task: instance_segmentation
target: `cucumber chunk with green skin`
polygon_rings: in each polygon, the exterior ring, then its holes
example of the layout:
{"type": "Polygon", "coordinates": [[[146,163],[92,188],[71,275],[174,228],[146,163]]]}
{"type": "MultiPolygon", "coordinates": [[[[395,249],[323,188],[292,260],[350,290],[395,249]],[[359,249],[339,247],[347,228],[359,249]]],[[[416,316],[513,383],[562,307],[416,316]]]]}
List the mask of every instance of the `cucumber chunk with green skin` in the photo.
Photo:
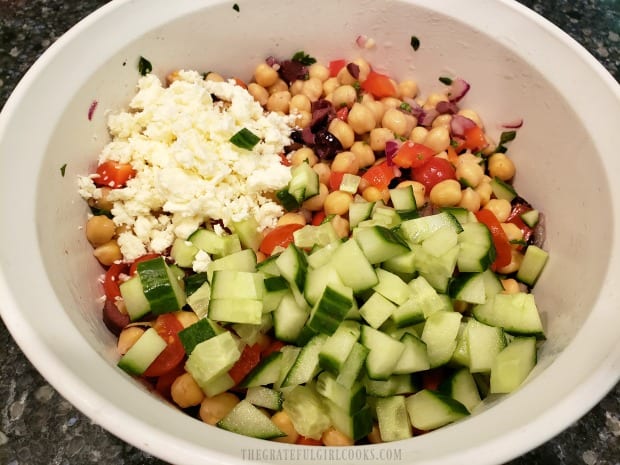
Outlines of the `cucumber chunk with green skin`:
{"type": "Polygon", "coordinates": [[[526,250],[523,259],[516,276],[517,279],[531,287],[535,285],[545,266],[549,257],[549,253],[534,245],[529,245],[526,250]]]}
{"type": "Polygon", "coordinates": [[[135,321],[139,319],[150,312],[150,303],[145,294],[139,276],[135,275],[119,285],[120,292],[128,314],[131,321],[135,321]]]}
{"type": "Polygon", "coordinates": [[[407,185],[409,186],[391,189],[390,188],[389,193],[392,204],[397,211],[399,210],[410,211],[417,210],[417,206],[412,185],[407,185]]]}
{"type": "Polygon", "coordinates": [[[316,389],[317,393],[333,402],[349,414],[362,408],[366,403],[366,394],[364,386],[361,382],[357,382],[349,388],[343,386],[336,381],[336,376],[328,372],[323,372],[318,375],[316,382],[316,389]]]}
{"type": "Polygon", "coordinates": [[[257,325],[261,323],[263,312],[263,302],[260,300],[231,298],[223,298],[217,299],[211,298],[209,305],[208,315],[210,319],[221,322],[232,323],[240,323],[257,325]]]}
{"type": "Polygon", "coordinates": [[[149,303],[151,312],[155,314],[160,314],[179,310],[185,305],[186,301],[185,293],[177,277],[166,263],[163,257],[156,258],[138,263],[137,268],[137,273],[140,279],[145,296],[149,303]]]}
{"type": "Polygon", "coordinates": [[[361,335],[360,339],[362,344],[367,347],[370,351],[366,359],[366,370],[370,378],[375,379],[387,379],[393,372],[405,348],[403,343],[378,330],[366,325],[361,325],[361,335]]]}
{"type": "Polygon", "coordinates": [[[403,394],[410,394],[415,392],[418,390],[411,375],[405,374],[401,374],[399,375],[393,375],[385,380],[374,380],[367,377],[363,379],[367,394],[374,397],[388,397],[403,394]]]}
{"type": "Polygon", "coordinates": [[[319,354],[323,345],[328,337],[323,334],[319,334],[312,338],[301,350],[282,383],[282,387],[293,386],[308,383],[320,369],[319,364],[319,354]]]}
{"type": "Polygon", "coordinates": [[[220,235],[211,230],[202,228],[195,231],[188,239],[191,242],[197,247],[202,250],[217,257],[222,257],[242,250],[239,238],[236,234],[220,235]]]}
{"type": "Polygon", "coordinates": [[[456,312],[446,312],[442,311],[433,313],[426,321],[421,337],[426,344],[429,361],[431,368],[437,367],[446,363],[450,360],[456,347],[456,339],[458,332],[462,315],[456,312]]]}
{"type": "Polygon", "coordinates": [[[372,413],[369,406],[366,405],[356,412],[348,413],[333,402],[329,400],[324,400],[327,407],[329,417],[335,428],[347,436],[356,441],[366,436],[372,431],[373,423],[372,413]]]}
{"type": "Polygon", "coordinates": [[[187,297],[187,303],[189,306],[200,319],[206,316],[208,312],[209,305],[211,298],[211,287],[209,283],[205,281],[197,290],[187,297]]]}
{"type": "Polygon", "coordinates": [[[226,372],[221,374],[200,385],[200,386],[203,391],[208,397],[212,397],[227,391],[235,386],[235,380],[226,372]]]}
{"type": "Polygon", "coordinates": [[[457,219],[450,212],[442,212],[437,214],[404,221],[399,226],[398,231],[405,240],[413,244],[420,244],[434,233],[441,228],[446,226],[454,230],[457,234],[461,232],[463,228],[457,219]]]}
{"type": "Polygon", "coordinates": [[[264,277],[261,273],[227,270],[218,270],[213,273],[211,284],[211,299],[246,299],[259,300],[263,298],[264,284],[264,277]]]}
{"type": "Polygon", "coordinates": [[[366,220],[370,218],[372,214],[375,204],[375,202],[360,201],[351,203],[349,207],[349,225],[351,231],[358,226],[361,222],[366,220]]]}
{"type": "Polygon", "coordinates": [[[228,330],[196,345],[185,363],[185,368],[192,376],[198,385],[202,388],[215,378],[229,371],[241,355],[237,342],[228,330]]]}
{"type": "Polygon", "coordinates": [[[443,381],[439,388],[439,391],[458,401],[466,407],[470,413],[482,402],[477,384],[473,376],[466,367],[455,372],[443,381]]]}
{"type": "Polygon", "coordinates": [[[499,199],[508,200],[506,201],[511,202],[516,196],[517,198],[517,193],[513,187],[509,184],[496,177],[491,180],[490,184],[493,194],[499,199]]]}
{"type": "Polygon", "coordinates": [[[486,300],[486,294],[485,279],[482,273],[470,273],[464,272],[459,274],[451,279],[448,288],[448,292],[451,298],[465,302],[475,304],[483,304],[486,300]]]}
{"type": "Polygon", "coordinates": [[[310,314],[310,309],[306,304],[301,306],[290,290],[282,298],[278,306],[273,312],[274,331],[276,338],[282,341],[292,343],[296,342],[310,314]]]}
{"type": "Polygon", "coordinates": [[[281,392],[279,391],[262,386],[254,386],[247,389],[245,400],[258,407],[263,407],[270,410],[279,411],[282,407],[283,397],[281,392]]]}
{"type": "Polygon", "coordinates": [[[343,366],[337,376],[337,382],[342,385],[350,388],[360,378],[365,366],[365,361],[369,353],[369,349],[357,341],[353,346],[343,366]]]}
{"type": "Polygon", "coordinates": [[[278,257],[275,262],[281,274],[292,286],[296,286],[297,290],[303,290],[308,266],[306,256],[303,251],[293,244],[290,244],[278,257]]]}
{"type": "Polygon", "coordinates": [[[375,405],[376,413],[381,439],[385,442],[390,442],[409,438],[413,435],[411,423],[406,408],[405,397],[400,395],[376,399],[375,405]]]}
{"type": "Polygon", "coordinates": [[[333,265],[345,286],[350,287],[356,293],[364,291],[373,287],[379,282],[375,270],[366,257],[355,239],[349,239],[338,247],[334,252],[332,259],[333,265]]]}
{"type": "Polygon", "coordinates": [[[488,228],[482,223],[471,222],[463,225],[463,230],[458,236],[458,242],[460,247],[457,259],[457,266],[460,272],[482,272],[489,268],[495,259],[496,253],[491,234],[488,228]]]}
{"type": "Polygon", "coordinates": [[[414,335],[406,332],[399,340],[406,346],[394,370],[394,374],[406,374],[428,370],[430,366],[426,344],[420,339],[414,335]]]}
{"type": "Polygon", "coordinates": [[[425,431],[433,430],[461,419],[469,415],[469,412],[464,405],[452,398],[436,392],[425,389],[410,396],[406,399],[406,407],[413,427],[425,431]]]}
{"type": "Polygon", "coordinates": [[[239,402],[224,418],[217,423],[217,426],[223,429],[247,436],[262,439],[271,439],[279,437],[286,436],[263,412],[248,401],[244,399],[239,402]]]}
{"type": "Polygon", "coordinates": [[[277,352],[273,352],[262,359],[257,366],[253,368],[239,384],[240,387],[246,387],[263,386],[273,384],[279,380],[283,362],[283,353],[279,351],[277,352]]]}
{"type": "Polygon", "coordinates": [[[309,318],[306,324],[313,332],[329,335],[333,334],[342,322],[353,305],[353,298],[350,288],[347,296],[347,288],[338,290],[331,287],[327,286],[318,302],[313,307],[309,318]]]}
{"type": "Polygon", "coordinates": [[[474,307],[472,312],[474,317],[479,321],[488,325],[493,326],[502,327],[507,333],[518,335],[533,335],[539,337],[544,337],[544,332],[543,327],[533,294],[521,292],[512,294],[497,294],[491,298],[487,299],[485,303],[474,307]]]}
{"type": "Polygon", "coordinates": [[[320,439],[322,434],[332,423],[326,407],[325,402],[310,386],[300,385],[295,387],[290,391],[285,393],[285,399],[283,403],[283,409],[289,416],[296,430],[300,435],[314,439],[320,439]]]}
{"type": "Polygon", "coordinates": [[[358,340],[360,335],[360,331],[359,324],[355,322],[345,320],[330,337],[329,336],[323,345],[319,354],[319,363],[322,368],[331,372],[337,375],[341,372],[354,346],[358,340]]]}
{"type": "Polygon", "coordinates": [[[535,366],[537,360],[536,341],[535,337],[519,337],[514,339],[511,343],[496,356],[491,372],[490,381],[490,392],[496,394],[512,392],[522,384],[535,366]]]}
{"type": "Polygon", "coordinates": [[[397,306],[378,292],[374,292],[359,309],[361,316],[371,327],[376,329],[380,327],[392,314],[396,310],[397,306]]]}
{"type": "Polygon", "coordinates": [[[195,323],[178,332],[178,336],[185,350],[186,354],[191,354],[191,353],[197,345],[219,334],[214,325],[208,319],[204,318],[199,320],[195,323]]]}
{"type": "Polygon", "coordinates": [[[469,369],[471,373],[489,373],[496,357],[506,346],[506,339],[502,328],[490,326],[479,322],[474,319],[470,319],[467,324],[468,325],[465,336],[468,349],[469,361],[469,369]]]}
{"type": "Polygon", "coordinates": [[[170,251],[170,256],[178,266],[186,268],[191,268],[195,257],[199,250],[192,242],[177,237],[174,241],[170,251]]]}
{"type": "Polygon", "coordinates": [[[356,240],[370,264],[377,264],[409,251],[409,249],[406,244],[397,234],[383,226],[373,226],[369,227],[362,227],[356,228],[353,232],[353,239],[356,240]]]}
{"type": "Polygon", "coordinates": [[[411,288],[398,276],[384,269],[378,268],[376,272],[379,279],[379,283],[373,287],[374,290],[397,305],[401,305],[414,294],[413,293],[411,288]]]}
{"type": "Polygon", "coordinates": [[[138,376],[142,374],[161,353],[167,346],[166,342],[157,332],[154,328],[148,328],[118,362],[119,367],[128,373],[138,376]]]}
{"type": "Polygon", "coordinates": [[[216,259],[210,262],[207,266],[207,273],[209,282],[212,282],[214,273],[217,271],[225,270],[251,273],[256,271],[257,266],[256,253],[251,249],[245,249],[216,259]]]}
{"type": "Polygon", "coordinates": [[[231,224],[231,228],[234,233],[237,234],[242,245],[246,250],[249,249],[257,251],[263,238],[263,234],[259,230],[259,224],[255,217],[250,216],[245,219],[240,221],[233,221],[231,224]]]}

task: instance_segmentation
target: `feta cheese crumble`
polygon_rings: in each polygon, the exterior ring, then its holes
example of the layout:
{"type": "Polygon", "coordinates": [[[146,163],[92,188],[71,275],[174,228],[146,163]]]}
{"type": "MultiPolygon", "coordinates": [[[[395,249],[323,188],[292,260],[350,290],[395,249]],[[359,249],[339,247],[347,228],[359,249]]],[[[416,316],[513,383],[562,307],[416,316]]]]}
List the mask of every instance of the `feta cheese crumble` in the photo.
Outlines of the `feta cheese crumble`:
{"type": "MultiPolygon", "coordinates": [[[[290,168],[281,164],[280,154],[289,142],[295,116],[266,112],[245,89],[233,83],[206,81],[197,71],[179,71],[174,82],[167,87],[152,73],[139,79],[137,93],[129,104],[129,110],[110,115],[107,123],[112,139],[101,152],[98,162],[113,161],[131,164],[137,174],[122,188],[112,189],[108,197],[113,203],[112,214],[115,223],[128,229],[119,235],[118,242],[125,260],[132,261],[147,252],[163,253],[177,237],[185,239],[200,226],[212,220],[220,220],[225,227],[253,216],[258,222],[260,230],[273,226],[283,213],[282,207],[272,199],[270,194],[287,186],[291,176],[290,168]],[[244,127],[260,138],[260,142],[249,151],[230,143],[230,138],[244,127]]],[[[101,197],[101,189],[94,184],[92,175],[78,179],[79,194],[86,199],[101,197]]]]}

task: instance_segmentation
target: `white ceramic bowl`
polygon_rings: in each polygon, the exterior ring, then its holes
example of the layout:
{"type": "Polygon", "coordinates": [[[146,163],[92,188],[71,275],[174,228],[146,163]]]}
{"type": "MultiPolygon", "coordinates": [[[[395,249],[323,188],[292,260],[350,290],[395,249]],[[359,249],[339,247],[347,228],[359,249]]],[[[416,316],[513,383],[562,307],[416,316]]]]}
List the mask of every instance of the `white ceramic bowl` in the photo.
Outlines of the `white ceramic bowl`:
{"type": "Polygon", "coordinates": [[[270,0],[240,2],[238,13],[228,0],[128,0],[109,3],[58,40],[30,70],[7,103],[0,121],[0,256],[1,260],[0,301],[3,319],[23,351],[56,389],[95,421],[123,439],[163,459],[178,464],[243,462],[250,450],[264,452],[257,457],[269,462],[270,453],[286,454],[297,463],[317,463],[317,457],[297,453],[304,449],[242,437],[206,425],[168,406],[115,367],[114,337],[102,326],[99,278],[101,272],[81,229],[88,209],[77,193],[76,175],[92,172],[98,152],[107,141],[106,112],[126,106],[138,79],[136,63],[140,54],[149,58],[160,76],[178,68],[217,70],[224,75],[250,76],[253,66],[268,55],[286,57],[302,49],[323,61],[364,56],[376,67],[399,78],[414,77],[425,95],[440,88],[439,75],[461,75],[473,85],[464,103],[478,109],[491,134],[500,134],[500,123],[522,117],[525,123],[509,150],[518,165],[517,189],[547,214],[547,247],[552,257],[535,291],[548,334],[534,373],[520,390],[466,420],[424,436],[401,442],[342,450],[338,457],[346,462],[393,459],[420,464],[502,463],[544,442],[589,410],[618,381],[620,373],[620,291],[620,184],[612,177],[620,172],[616,135],[620,126],[620,87],[605,70],[569,37],[518,3],[501,0],[318,1],[270,0]],[[359,33],[375,39],[376,48],[361,51],[354,42],[359,33]],[[419,37],[422,46],[415,52],[409,43],[412,35],[419,37]],[[86,116],[92,101],[99,102],[92,121],[86,116]]]}

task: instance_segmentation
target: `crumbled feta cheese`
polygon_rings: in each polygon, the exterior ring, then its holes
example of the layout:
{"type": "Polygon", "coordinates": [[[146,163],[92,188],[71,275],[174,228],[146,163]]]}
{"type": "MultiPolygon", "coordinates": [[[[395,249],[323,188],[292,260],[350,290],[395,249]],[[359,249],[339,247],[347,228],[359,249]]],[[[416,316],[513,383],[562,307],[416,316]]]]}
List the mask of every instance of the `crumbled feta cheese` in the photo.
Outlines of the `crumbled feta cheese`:
{"type": "MultiPolygon", "coordinates": [[[[131,164],[137,175],[128,181],[125,188],[112,189],[107,198],[113,203],[112,214],[117,225],[126,227],[127,231],[119,236],[119,244],[125,260],[132,260],[148,251],[163,252],[178,237],[186,239],[199,227],[211,220],[220,220],[225,227],[249,217],[255,217],[261,230],[274,225],[284,211],[269,194],[286,186],[291,178],[290,168],[281,164],[280,154],[288,143],[295,117],[266,112],[247,91],[233,82],[206,81],[196,71],[178,71],[176,80],[166,88],[155,75],[149,74],[139,80],[137,93],[129,104],[129,110],[108,116],[108,125],[112,141],[105,146],[100,155],[99,163],[110,160],[131,164]],[[244,127],[259,137],[260,141],[251,151],[237,147],[228,140],[244,127]]],[[[84,199],[96,198],[102,194],[89,176],[78,179],[78,191],[84,199]]],[[[196,267],[206,266],[202,257],[196,267]]]]}
{"type": "Polygon", "coordinates": [[[208,253],[202,250],[199,250],[194,258],[192,266],[193,270],[197,273],[203,272],[207,272],[209,263],[212,261],[208,253]]]}

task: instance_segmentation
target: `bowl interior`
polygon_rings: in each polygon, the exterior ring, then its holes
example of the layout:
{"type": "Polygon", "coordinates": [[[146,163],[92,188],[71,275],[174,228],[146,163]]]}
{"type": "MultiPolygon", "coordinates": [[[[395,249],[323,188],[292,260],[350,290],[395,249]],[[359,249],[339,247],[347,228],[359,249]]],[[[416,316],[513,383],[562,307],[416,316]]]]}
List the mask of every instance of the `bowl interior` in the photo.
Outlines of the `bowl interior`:
{"type": "Polygon", "coordinates": [[[77,193],[76,177],[93,171],[98,153],[107,141],[106,118],[109,112],[124,108],[133,94],[138,77],[138,57],[147,57],[160,77],[176,69],[212,70],[249,80],[254,66],[268,56],[287,57],[302,49],[322,62],[337,58],[365,57],[374,67],[399,79],[414,78],[423,95],[443,89],[439,76],[461,76],[473,85],[462,105],[478,111],[490,134],[498,138],[504,124],[522,117],[525,123],[508,149],[517,166],[516,187],[519,193],[545,213],[550,261],[535,291],[548,336],[534,373],[522,389],[464,422],[398,445],[407,459],[415,457],[421,463],[456,463],[457,455],[492,447],[494,452],[477,463],[498,463],[539,444],[586,410],[597,398],[583,399],[583,405],[564,415],[535,438],[519,438],[500,450],[501,438],[557,407],[563,396],[586,379],[610,353],[618,359],[618,345],[611,332],[620,322],[609,276],[616,276],[618,192],[608,175],[619,162],[610,159],[611,127],[620,127],[619,93],[574,43],[532,14],[508,2],[484,2],[484,16],[458,2],[402,1],[378,2],[347,0],[337,2],[265,1],[240,3],[238,12],[226,1],[187,1],[180,5],[158,0],[113,2],[63,37],[35,66],[7,106],[1,143],[1,213],[15,222],[0,233],[6,299],[2,314],[23,349],[57,389],[101,424],[131,443],[176,463],[194,463],[209,450],[214,460],[242,461],[241,447],[265,447],[264,443],[217,430],[191,419],[160,401],[116,368],[115,340],[101,322],[102,293],[98,280],[102,271],[93,257],[82,228],[88,209],[77,193]],[[608,121],[594,125],[595,99],[605,106],[608,121]],[[375,48],[361,50],[354,41],[361,33],[375,40],[375,48]],[[421,47],[415,52],[409,43],[413,35],[420,39],[421,47]],[[580,78],[589,78],[592,86],[583,90],[580,78]],[[473,443],[468,428],[476,428],[478,438],[473,443]],[[575,70],[572,78],[565,75],[566,65],[575,70]],[[91,119],[87,116],[93,102],[98,102],[91,119]],[[18,136],[27,128],[34,137],[18,136]],[[592,348],[592,335],[598,335],[597,346],[592,348]]]}

